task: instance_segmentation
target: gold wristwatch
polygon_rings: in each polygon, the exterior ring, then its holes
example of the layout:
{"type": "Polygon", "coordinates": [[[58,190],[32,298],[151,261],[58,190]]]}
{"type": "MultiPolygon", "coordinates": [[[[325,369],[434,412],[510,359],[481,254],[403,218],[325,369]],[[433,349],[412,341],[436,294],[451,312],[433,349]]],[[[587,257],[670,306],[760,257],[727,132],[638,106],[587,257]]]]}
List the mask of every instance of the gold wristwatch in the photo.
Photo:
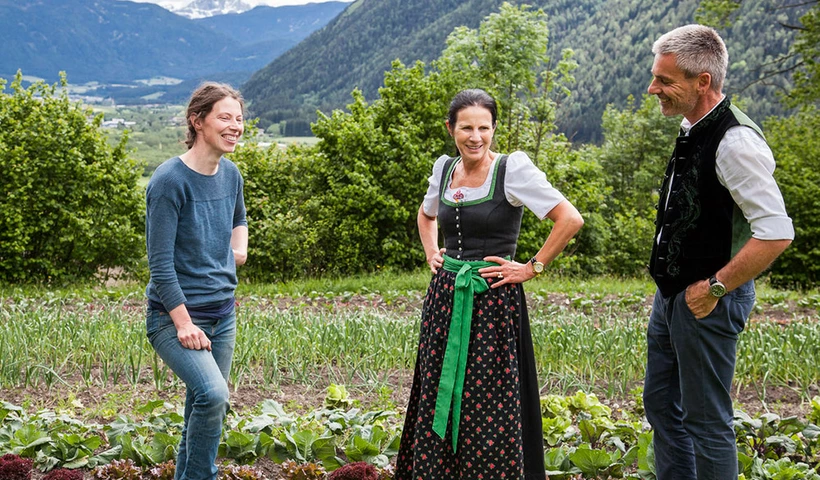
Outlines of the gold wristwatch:
{"type": "Polygon", "coordinates": [[[529,262],[531,264],[533,271],[536,275],[538,275],[542,273],[544,269],[544,265],[543,263],[538,261],[534,256],[529,262]]]}

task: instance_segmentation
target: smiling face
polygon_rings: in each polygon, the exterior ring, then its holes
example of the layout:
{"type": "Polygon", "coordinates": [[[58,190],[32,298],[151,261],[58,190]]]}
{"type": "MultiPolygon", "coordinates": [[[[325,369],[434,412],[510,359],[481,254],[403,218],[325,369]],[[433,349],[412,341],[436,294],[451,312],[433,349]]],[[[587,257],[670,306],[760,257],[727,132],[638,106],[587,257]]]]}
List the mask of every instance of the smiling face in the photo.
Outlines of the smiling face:
{"type": "Polygon", "coordinates": [[[242,108],[240,103],[235,98],[225,97],[214,104],[211,111],[202,119],[197,117],[192,121],[197,132],[196,144],[220,155],[233,152],[244,130],[242,108]]]}
{"type": "Polygon", "coordinates": [[[448,120],[447,125],[448,129],[455,142],[456,146],[464,161],[471,162],[480,162],[489,157],[490,148],[495,130],[492,120],[492,114],[488,109],[478,106],[468,106],[457,112],[455,124],[451,125],[448,120]]]}
{"type": "Polygon", "coordinates": [[[689,77],[677,66],[674,54],[660,54],[655,57],[652,69],[653,79],[648,88],[648,93],[658,96],[662,114],[666,116],[683,115],[689,120],[693,122],[700,118],[699,111],[700,92],[703,88],[703,81],[708,87],[708,74],[703,74],[693,77],[689,77]]]}

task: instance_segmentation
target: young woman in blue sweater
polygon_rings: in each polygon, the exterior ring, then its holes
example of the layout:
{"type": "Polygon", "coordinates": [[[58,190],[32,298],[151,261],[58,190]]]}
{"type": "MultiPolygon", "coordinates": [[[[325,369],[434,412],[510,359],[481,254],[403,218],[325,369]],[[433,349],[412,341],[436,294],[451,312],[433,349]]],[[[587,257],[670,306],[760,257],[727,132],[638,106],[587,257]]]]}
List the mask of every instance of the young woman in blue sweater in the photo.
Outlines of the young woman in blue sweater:
{"type": "Polygon", "coordinates": [[[228,378],[234,349],[236,332],[234,292],[237,284],[236,268],[246,261],[248,234],[243,194],[243,179],[236,166],[222,155],[233,152],[243,132],[243,99],[239,93],[227,85],[206,82],[194,92],[187,108],[187,152],[164,162],[154,173],[147,187],[146,234],[148,258],[151,277],[146,292],[148,299],[146,325],[149,341],[158,354],[187,386],[182,437],[179,448],[175,480],[215,479],[218,474],[215,462],[224,419],[229,406],[228,378]]]}

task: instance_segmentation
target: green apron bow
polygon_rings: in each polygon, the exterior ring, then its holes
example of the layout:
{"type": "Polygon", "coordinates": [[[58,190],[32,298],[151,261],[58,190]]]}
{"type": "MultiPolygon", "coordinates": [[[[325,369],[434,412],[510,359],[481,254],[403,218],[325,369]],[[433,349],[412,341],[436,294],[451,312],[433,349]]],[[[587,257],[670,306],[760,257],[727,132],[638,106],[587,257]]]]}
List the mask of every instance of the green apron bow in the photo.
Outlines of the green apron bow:
{"type": "Polygon", "coordinates": [[[450,410],[452,404],[452,441],[453,451],[457,451],[457,445],[463,387],[464,383],[469,345],[473,307],[473,297],[488,290],[489,286],[484,278],[478,273],[479,269],[498,265],[497,263],[481,261],[460,261],[445,255],[443,267],[445,271],[456,273],[454,298],[452,314],[435,407],[433,430],[441,439],[445,438],[450,410]]]}

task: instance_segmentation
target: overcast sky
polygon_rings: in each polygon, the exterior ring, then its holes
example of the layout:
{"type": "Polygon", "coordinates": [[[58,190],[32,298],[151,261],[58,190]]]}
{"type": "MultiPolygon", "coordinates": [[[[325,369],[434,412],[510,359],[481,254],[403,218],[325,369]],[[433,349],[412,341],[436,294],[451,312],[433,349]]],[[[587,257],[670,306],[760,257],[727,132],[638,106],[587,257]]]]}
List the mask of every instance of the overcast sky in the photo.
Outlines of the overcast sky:
{"type": "MultiPolygon", "coordinates": [[[[242,0],[246,3],[252,6],[263,5],[274,6],[297,5],[312,3],[321,3],[328,0],[242,0]]],[[[190,3],[193,0],[130,0],[133,1],[147,3],[154,3],[166,7],[173,7],[178,8],[183,7],[190,3]]],[[[354,1],[352,0],[336,0],[347,2],[354,1]]]]}

